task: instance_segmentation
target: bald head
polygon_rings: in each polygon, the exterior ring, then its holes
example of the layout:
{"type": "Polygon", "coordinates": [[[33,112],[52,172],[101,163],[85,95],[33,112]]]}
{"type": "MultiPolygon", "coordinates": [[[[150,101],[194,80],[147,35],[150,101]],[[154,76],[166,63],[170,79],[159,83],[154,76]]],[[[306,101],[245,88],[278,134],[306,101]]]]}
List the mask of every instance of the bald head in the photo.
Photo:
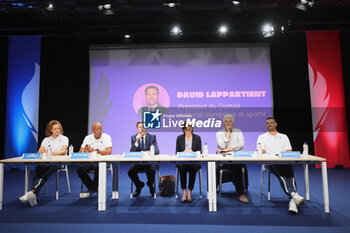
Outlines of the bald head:
{"type": "Polygon", "coordinates": [[[92,129],[93,134],[94,132],[94,136],[97,140],[98,139],[101,137],[102,133],[102,126],[99,122],[95,122],[94,124],[93,122],[92,129]]]}

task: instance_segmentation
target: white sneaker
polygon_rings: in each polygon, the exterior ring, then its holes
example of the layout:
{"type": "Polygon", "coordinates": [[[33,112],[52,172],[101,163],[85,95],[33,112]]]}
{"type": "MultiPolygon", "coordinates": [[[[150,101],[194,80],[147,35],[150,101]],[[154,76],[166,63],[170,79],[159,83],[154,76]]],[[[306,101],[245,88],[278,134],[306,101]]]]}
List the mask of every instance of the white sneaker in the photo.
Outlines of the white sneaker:
{"type": "Polygon", "coordinates": [[[297,193],[292,193],[292,198],[297,205],[300,206],[304,203],[305,199],[297,193]]]}
{"type": "Polygon", "coordinates": [[[37,205],[36,196],[33,192],[30,191],[26,193],[27,201],[29,202],[30,206],[34,207],[35,206],[37,205]]]}
{"type": "Polygon", "coordinates": [[[97,191],[87,191],[80,193],[80,198],[87,198],[91,196],[92,194],[96,192],[97,191]]]}
{"type": "Polygon", "coordinates": [[[297,206],[293,198],[292,197],[289,203],[289,212],[292,214],[298,214],[298,211],[297,206]]]}
{"type": "Polygon", "coordinates": [[[27,194],[28,192],[23,195],[24,196],[19,197],[19,200],[23,203],[27,203],[28,199],[27,198],[27,194]]]}

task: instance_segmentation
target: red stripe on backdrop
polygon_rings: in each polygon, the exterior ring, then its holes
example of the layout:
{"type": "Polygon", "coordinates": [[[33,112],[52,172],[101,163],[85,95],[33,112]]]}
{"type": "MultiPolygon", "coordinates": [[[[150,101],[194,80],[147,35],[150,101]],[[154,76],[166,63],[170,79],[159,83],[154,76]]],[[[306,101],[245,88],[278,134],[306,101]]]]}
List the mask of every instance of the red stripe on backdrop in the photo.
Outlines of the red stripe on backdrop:
{"type": "Polygon", "coordinates": [[[309,31],[307,34],[307,45],[309,72],[310,89],[311,97],[315,155],[326,158],[328,167],[333,167],[336,165],[342,165],[350,168],[349,149],[346,118],[344,92],[341,53],[339,31],[309,31]]]}

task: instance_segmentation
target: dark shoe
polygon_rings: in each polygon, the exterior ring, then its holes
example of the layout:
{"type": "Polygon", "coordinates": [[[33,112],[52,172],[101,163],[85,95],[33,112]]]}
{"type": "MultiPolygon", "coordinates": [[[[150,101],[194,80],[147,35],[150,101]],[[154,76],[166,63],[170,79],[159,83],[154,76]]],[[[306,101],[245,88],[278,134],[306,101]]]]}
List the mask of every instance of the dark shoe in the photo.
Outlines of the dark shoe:
{"type": "Polygon", "coordinates": [[[136,189],[133,195],[135,197],[139,196],[141,193],[142,188],[146,185],[142,182],[140,184],[136,189]]]}
{"type": "Polygon", "coordinates": [[[187,199],[187,203],[192,203],[192,199],[187,199]]]}
{"type": "Polygon", "coordinates": [[[186,203],[187,201],[187,199],[186,198],[182,198],[181,201],[181,203],[186,203]]]}

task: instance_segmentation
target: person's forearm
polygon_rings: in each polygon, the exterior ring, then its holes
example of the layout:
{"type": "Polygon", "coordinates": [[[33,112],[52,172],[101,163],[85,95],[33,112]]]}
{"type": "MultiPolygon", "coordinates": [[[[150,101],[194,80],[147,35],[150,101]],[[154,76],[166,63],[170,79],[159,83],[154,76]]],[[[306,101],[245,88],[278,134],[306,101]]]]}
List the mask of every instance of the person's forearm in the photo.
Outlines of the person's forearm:
{"type": "Polygon", "coordinates": [[[65,155],[66,154],[66,150],[63,151],[53,152],[52,153],[53,156],[65,155]]]}
{"type": "Polygon", "coordinates": [[[110,155],[111,154],[111,150],[99,150],[99,152],[98,153],[102,155],[110,155]]]}

